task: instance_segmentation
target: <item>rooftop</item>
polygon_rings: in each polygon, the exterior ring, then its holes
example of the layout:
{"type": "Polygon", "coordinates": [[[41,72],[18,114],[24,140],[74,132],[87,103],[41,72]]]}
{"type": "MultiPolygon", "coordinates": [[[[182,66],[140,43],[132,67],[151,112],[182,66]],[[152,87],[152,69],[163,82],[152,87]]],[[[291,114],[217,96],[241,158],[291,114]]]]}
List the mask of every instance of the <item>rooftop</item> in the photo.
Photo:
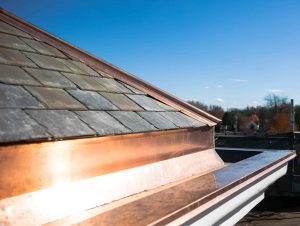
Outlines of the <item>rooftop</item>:
{"type": "Polygon", "coordinates": [[[109,72],[102,71],[83,62],[80,58],[63,51],[60,45],[56,46],[37,37],[38,32],[25,32],[23,28],[19,28],[16,20],[7,19],[7,15],[1,14],[0,21],[0,91],[1,95],[0,102],[0,143],[7,143],[41,141],[83,137],[88,137],[120,134],[199,127],[209,125],[206,120],[198,120],[167,104],[160,101],[143,91],[121,81],[109,72]]]}

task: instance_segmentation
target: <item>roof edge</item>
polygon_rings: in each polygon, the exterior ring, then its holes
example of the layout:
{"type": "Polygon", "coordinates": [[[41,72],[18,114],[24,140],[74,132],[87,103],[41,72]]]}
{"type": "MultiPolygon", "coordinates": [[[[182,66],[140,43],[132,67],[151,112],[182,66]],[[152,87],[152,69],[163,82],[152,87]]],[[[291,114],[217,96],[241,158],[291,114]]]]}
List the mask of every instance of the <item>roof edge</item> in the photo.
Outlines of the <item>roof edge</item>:
{"type": "Polygon", "coordinates": [[[91,67],[107,73],[113,77],[134,87],[141,90],[164,103],[173,107],[201,122],[205,123],[210,126],[213,126],[222,121],[221,120],[206,112],[190,104],[183,100],[172,95],[153,85],[114,65],[109,63],[98,57],[93,55],[82,49],[34,25],[11,13],[0,7],[0,18],[12,25],[50,44],[72,56],[82,61],[91,67]]]}

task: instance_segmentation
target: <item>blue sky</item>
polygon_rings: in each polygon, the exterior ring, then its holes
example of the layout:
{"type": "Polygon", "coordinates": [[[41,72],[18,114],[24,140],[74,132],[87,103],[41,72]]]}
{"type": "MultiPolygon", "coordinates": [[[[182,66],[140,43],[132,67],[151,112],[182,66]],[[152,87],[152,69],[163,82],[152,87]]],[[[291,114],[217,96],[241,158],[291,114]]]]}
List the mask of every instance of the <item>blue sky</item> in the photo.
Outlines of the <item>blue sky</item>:
{"type": "Polygon", "coordinates": [[[148,1],[105,0],[101,1],[81,0],[15,0],[2,0],[1,6],[17,15],[86,50],[185,100],[198,100],[207,104],[218,104],[225,108],[232,107],[242,107],[263,104],[263,97],[269,93],[288,96],[295,99],[296,104],[300,104],[300,0],[248,0],[166,1],[160,1],[156,0],[148,1]]]}

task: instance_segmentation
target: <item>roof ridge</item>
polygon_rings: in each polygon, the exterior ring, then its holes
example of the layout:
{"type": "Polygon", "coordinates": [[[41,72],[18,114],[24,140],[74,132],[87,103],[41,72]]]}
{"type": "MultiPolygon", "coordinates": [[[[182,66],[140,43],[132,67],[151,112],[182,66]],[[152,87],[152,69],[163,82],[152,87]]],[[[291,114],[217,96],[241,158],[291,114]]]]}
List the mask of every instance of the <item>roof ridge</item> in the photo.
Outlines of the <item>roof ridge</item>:
{"type": "Polygon", "coordinates": [[[110,63],[96,56],[91,54],[84,50],[52,34],[18,17],[2,8],[0,8],[0,19],[1,19],[15,27],[22,30],[63,51],[75,58],[79,59],[91,67],[99,70],[109,74],[114,78],[126,83],[144,92],[166,104],[180,111],[201,122],[207,123],[210,127],[221,121],[221,120],[206,112],[190,104],[185,101],[170,94],[157,87],[110,63]]]}

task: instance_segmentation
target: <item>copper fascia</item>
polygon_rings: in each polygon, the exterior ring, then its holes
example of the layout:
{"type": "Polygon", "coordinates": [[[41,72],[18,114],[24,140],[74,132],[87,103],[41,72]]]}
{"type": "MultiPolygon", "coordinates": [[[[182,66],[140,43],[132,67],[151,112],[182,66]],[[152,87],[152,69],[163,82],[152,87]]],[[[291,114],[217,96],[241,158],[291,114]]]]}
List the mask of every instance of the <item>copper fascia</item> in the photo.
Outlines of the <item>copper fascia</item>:
{"type": "Polygon", "coordinates": [[[0,18],[13,26],[17,27],[22,30],[54,46],[72,56],[84,62],[91,67],[109,74],[115,78],[132,86],[143,91],[153,97],[196,119],[210,126],[213,126],[220,122],[221,120],[204,111],[201,110],[186,102],[139,78],[91,54],[73,45],[26,21],[1,8],[0,11],[0,18]]]}
{"type": "Polygon", "coordinates": [[[0,172],[0,179],[1,183],[0,190],[0,200],[6,198],[34,191],[67,182],[77,181],[148,164],[214,148],[213,135],[213,127],[200,127],[202,128],[172,130],[143,133],[118,135],[112,136],[79,139],[18,145],[12,145],[0,146],[0,172]]]}

